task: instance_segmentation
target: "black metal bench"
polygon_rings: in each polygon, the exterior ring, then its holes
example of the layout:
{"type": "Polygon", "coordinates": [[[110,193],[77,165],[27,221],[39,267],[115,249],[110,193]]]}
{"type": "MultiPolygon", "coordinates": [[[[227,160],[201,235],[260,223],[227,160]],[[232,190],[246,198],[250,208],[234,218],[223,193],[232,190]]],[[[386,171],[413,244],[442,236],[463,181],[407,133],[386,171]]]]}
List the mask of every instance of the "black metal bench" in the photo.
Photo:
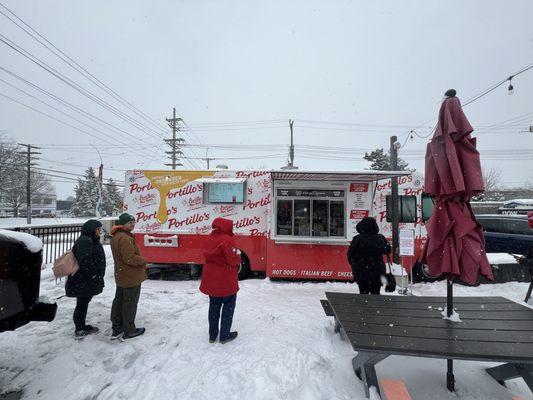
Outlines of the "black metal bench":
{"type": "Polygon", "coordinates": [[[453,322],[443,318],[442,311],[446,304],[446,299],[442,297],[424,297],[376,296],[326,292],[329,305],[357,355],[352,362],[355,373],[364,382],[366,395],[369,398],[369,387],[375,386],[379,393],[379,388],[375,365],[391,355],[479,361],[502,362],[507,364],[487,369],[488,373],[501,383],[517,377],[522,377],[533,392],[533,310],[501,297],[454,297],[454,306],[463,322],[453,322]]]}

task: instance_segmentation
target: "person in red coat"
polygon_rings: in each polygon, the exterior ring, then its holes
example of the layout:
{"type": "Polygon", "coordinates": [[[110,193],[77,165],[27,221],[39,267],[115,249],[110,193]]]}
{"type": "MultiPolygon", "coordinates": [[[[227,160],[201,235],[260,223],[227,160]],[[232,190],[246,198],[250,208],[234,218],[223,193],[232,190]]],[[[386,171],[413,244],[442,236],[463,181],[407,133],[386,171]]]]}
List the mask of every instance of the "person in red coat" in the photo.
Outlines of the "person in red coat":
{"type": "Polygon", "coordinates": [[[200,291],[210,297],[210,301],[208,317],[209,321],[209,343],[214,343],[220,331],[220,342],[225,343],[235,339],[239,333],[235,331],[230,333],[236,302],[237,293],[239,289],[238,282],[238,267],[241,262],[240,250],[237,249],[233,235],[233,220],[217,218],[212,222],[212,231],[204,244],[203,251],[205,262],[203,269],[200,291]]]}

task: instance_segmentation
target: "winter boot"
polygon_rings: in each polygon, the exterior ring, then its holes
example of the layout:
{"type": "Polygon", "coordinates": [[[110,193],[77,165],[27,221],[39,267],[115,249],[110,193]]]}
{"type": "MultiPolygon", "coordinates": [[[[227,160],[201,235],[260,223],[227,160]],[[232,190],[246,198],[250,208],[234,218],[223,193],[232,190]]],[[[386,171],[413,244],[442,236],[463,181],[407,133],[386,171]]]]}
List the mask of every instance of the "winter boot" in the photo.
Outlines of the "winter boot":
{"type": "Polygon", "coordinates": [[[124,340],[134,338],[144,334],[145,332],[145,328],[136,328],[136,329],[133,333],[129,333],[127,332],[122,335],[122,340],[124,340]]]}
{"type": "Polygon", "coordinates": [[[238,332],[236,331],[232,332],[230,332],[227,338],[223,340],[221,338],[220,343],[223,344],[224,344],[233,340],[238,336],[238,332]]]}
{"type": "Polygon", "coordinates": [[[84,331],[88,332],[88,334],[95,334],[99,332],[100,331],[99,328],[90,325],[86,325],[84,329],[84,331]]]}
{"type": "Polygon", "coordinates": [[[113,329],[110,340],[120,339],[124,333],[123,329],[113,329]]]}
{"type": "Polygon", "coordinates": [[[75,338],[80,339],[92,334],[95,334],[99,332],[99,328],[88,325],[86,325],[83,330],[76,330],[75,333],[75,338]]]}

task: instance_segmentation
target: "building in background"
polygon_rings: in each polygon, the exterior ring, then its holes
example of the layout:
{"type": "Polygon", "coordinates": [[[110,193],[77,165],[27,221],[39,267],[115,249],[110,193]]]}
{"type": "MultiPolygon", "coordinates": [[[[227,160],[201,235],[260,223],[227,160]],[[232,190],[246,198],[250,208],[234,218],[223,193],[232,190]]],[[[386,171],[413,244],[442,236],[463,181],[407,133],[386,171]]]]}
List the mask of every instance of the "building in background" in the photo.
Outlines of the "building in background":
{"type": "Polygon", "coordinates": [[[75,197],[70,196],[65,200],[57,200],[56,205],[56,216],[60,217],[61,216],[68,216],[72,215],[72,208],[75,201],[75,197]]]}
{"type": "MultiPolygon", "coordinates": [[[[57,210],[57,197],[54,189],[53,188],[46,193],[38,194],[32,197],[32,216],[41,217],[55,217],[57,210]]],[[[13,217],[14,213],[13,207],[10,203],[6,195],[0,192],[0,217],[13,217]]],[[[23,204],[19,210],[19,217],[26,216],[27,211],[26,204],[23,204]]]]}

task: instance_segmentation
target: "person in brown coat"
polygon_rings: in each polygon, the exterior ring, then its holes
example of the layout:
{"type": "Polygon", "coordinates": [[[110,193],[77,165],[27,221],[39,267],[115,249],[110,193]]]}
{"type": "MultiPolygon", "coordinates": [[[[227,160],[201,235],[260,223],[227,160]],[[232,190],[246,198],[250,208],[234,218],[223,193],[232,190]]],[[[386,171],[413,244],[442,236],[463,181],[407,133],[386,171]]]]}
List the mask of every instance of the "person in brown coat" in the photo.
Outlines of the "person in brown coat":
{"type": "Polygon", "coordinates": [[[131,233],[135,225],[135,218],[129,214],[125,213],[120,215],[117,225],[113,228],[112,233],[111,247],[114,260],[116,291],[112,306],[111,314],[112,328],[113,330],[111,339],[130,339],[144,334],[146,328],[137,328],[134,323],[141,289],[141,283],[147,279],[147,275],[146,268],[147,260],[141,256],[133,234],[131,233]]]}

